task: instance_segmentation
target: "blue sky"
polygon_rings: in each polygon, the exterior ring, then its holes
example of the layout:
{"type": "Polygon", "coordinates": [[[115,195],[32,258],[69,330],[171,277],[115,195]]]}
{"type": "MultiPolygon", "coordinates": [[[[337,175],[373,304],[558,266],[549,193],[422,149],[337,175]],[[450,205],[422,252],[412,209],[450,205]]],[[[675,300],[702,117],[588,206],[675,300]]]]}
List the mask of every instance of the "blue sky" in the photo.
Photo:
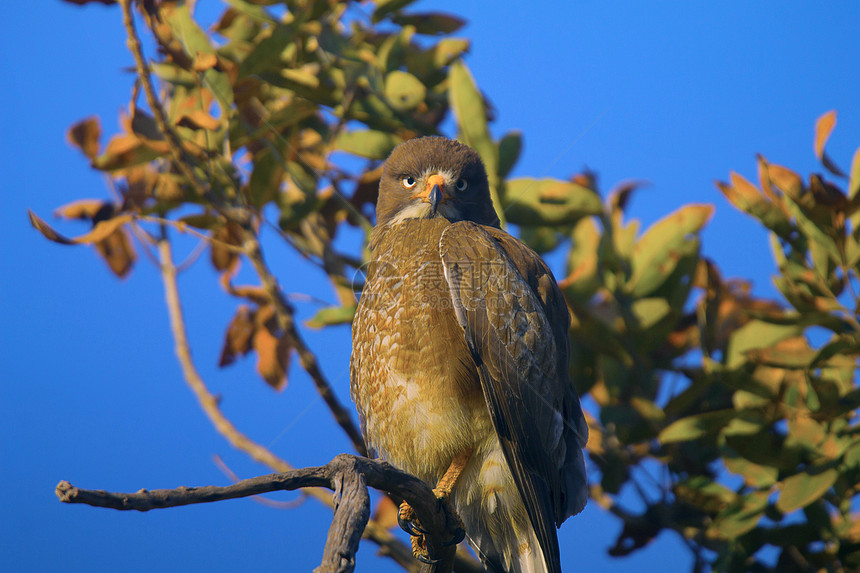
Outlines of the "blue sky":
{"type": "MultiPolygon", "coordinates": [[[[0,96],[2,279],[0,283],[0,420],[0,569],[11,571],[234,571],[248,569],[308,571],[318,562],[331,514],[313,501],[293,510],[275,510],[246,499],[142,514],[60,505],[52,491],[61,478],[83,487],[120,490],[228,483],[212,459],[217,454],[242,478],[269,472],[232,448],[211,428],[185,385],[174,361],[159,275],[143,254],[130,279],[118,282],[90,250],[49,244],[27,224],[27,207],[50,220],[53,208],[77,198],[108,198],[104,181],[64,139],[67,126],[86,115],[100,115],[106,136],[114,131],[118,112],[127,102],[133,81],[118,8],[79,7],[53,1],[0,3],[5,32],[0,38],[0,68],[5,76],[0,96]]],[[[769,279],[773,269],[764,232],[724,201],[713,184],[735,170],[754,180],[756,152],[805,174],[820,170],[812,151],[813,121],[828,109],[839,110],[838,124],[827,150],[844,167],[860,142],[860,51],[855,43],[860,4],[761,1],[745,3],[597,1],[489,4],[426,0],[417,8],[458,13],[470,21],[462,33],[474,42],[466,63],[497,109],[496,136],[515,128],[525,134],[525,150],[514,175],[565,177],[586,166],[598,171],[604,192],[623,179],[646,179],[652,185],[636,194],[629,213],[648,224],[688,202],[714,203],[717,212],[705,233],[704,251],[730,276],[751,277],[759,294],[775,295],[769,279]]],[[[245,432],[297,466],[320,465],[348,448],[305,374],[294,367],[287,390],[277,395],[259,382],[250,359],[221,372],[215,368],[223,333],[235,306],[221,294],[207,264],[197,264],[179,279],[196,361],[229,417],[245,432]]],[[[568,571],[688,570],[692,558],[676,539],[666,534],[628,559],[610,559],[605,553],[619,532],[619,523],[592,506],[561,528],[562,559],[568,571]]],[[[306,332],[339,396],[348,403],[349,331],[306,332]]],[[[269,257],[287,292],[307,292],[334,301],[322,278],[296,263],[286,248],[268,237],[269,257]]],[[[399,571],[375,556],[374,545],[364,544],[358,555],[358,571],[399,571]]],[[[309,318],[316,308],[300,304],[301,318],[309,318]]],[[[206,10],[218,9],[218,0],[200,0],[206,10]]],[[[69,235],[84,230],[60,223],[69,235]]]]}

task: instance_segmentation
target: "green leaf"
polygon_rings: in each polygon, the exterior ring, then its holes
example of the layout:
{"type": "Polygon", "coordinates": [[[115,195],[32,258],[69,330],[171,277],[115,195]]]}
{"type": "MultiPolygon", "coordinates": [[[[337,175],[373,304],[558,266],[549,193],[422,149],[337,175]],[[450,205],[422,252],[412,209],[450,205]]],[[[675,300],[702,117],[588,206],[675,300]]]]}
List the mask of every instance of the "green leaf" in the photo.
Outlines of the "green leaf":
{"type": "Polygon", "coordinates": [[[463,142],[472,147],[478,152],[485,164],[488,176],[495,177],[498,172],[498,160],[497,151],[491,140],[488,129],[485,102],[470,72],[461,59],[451,65],[449,75],[450,87],[449,92],[450,102],[456,116],[463,142]]]}
{"type": "Polygon", "coordinates": [[[439,13],[413,13],[411,14],[397,14],[391,18],[391,21],[401,26],[414,26],[416,33],[427,35],[443,35],[453,33],[460,29],[466,22],[462,19],[451,15],[439,13]]]}
{"type": "Polygon", "coordinates": [[[417,107],[426,98],[426,88],[422,82],[412,74],[398,70],[394,70],[385,77],[385,82],[384,93],[392,108],[399,111],[408,111],[417,107]]]}
{"type": "Polygon", "coordinates": [[[841,256],[838,248],[833,238],[828,234],[827,230],[822,228],[807,215],[801,203],[788,196],[788,200],[784,203],[790,213],[794,218],[798,228],[805,237],[810,241],[823,249],[835,265],[841,265],[841,256]]]}
{"type": "Polygon", "coordinates": [[[449,78],[449,102],[456,116],[461,140],[479,153],[487,171],[493,205],[503,226],[506,221],[506,211],[499,200],[498,157],[498,149],[491,139],[488,128],[485,102],[470,72],[461,59],[450,65],[449,78]]]}
{"type": "Polygon", "coordinates": [[[767,509],[770,492],[766,491],[756,491],[748,494],[739,499],[721,512],[715,519],[713,524],[708,527],[708,533],[716,535],[724,539],[735,539],[755,528],[767,509]]]}
{"type": "Polygon", "coordinates": [[[282,166],[282,159],[275,156],[277,152],[273,145],[271,148],[258,151],[253,157],[253,170],[249,179],[249,194],[253,205],[259,208],[278,197],[280,190],[280,184],[284,174],[284,170],[282,166]]]}
{"type": "Polygon", "coordinates": [[[847,335],[836,336],[830,341],[818,350],[814,357],[809,364],[809,368],[816,368],[826,364],[832,358],[836,356],[851,357],[860,355],[860,342],[856,337],[847,335]]]}
{"type": "Polygon", "coordinates": [[[294,229],[299,223],[303,219],[320,206],[320,202],[316,196],[317,195],[305,193],[296,186],[289,186],[278,195],[277,203],[280,210],[278,224],[281,229],[286,230],[294,229]]]}
{"type": "Polygon", "coordinates": [[[667,300],[660,298],[644,298],[633,301],[631,309],[638,322],[638,328],[643,331],[650,328],[663,319],[668,316],[672,309],[667,300]]]}
{"type": "Polygon", "coordinates": [[[848,188],[848,196],[853,202],[860,194],[860,148],[857,148],[853,157],[851,171],[848,188]]]}
{"type": "Polygon", "coordinates": [[[427,95],[427,89],[418,78],[407,72],[402,72],[398,69],[385,76],[385,96],[392,107],[398,111],[407,111],[413,109],[421,103],[427,95]]]}
{"type": "MultiPolygon", "coordinates": [[[[414,35],[414,29],[406,27],[400,30],[399,34],[393,34],[384,40],[376,52],[376,58],[378,69],[385,73],[398,69],[403,65],[404,59],[407,55],[411,40],[414,35]]],[[[414,71],[416,67],[407,64],[406,68],[414,71]]],[[[427,55],[427,60],[432,62],[432,55],[427,55]]]]}
{"type": "Polygon", "coordinates": [[[729,185],[719,182],[715,183],[719,189],[734,206],[757,219],[766,227],[784,239],[791,235],[793,227],[784,212],[776,205],[771,202],[751,183],[737,173],[732,172],[730,176],[733,184],[729,185]]]}
{"type": "Polygon", "coordinates": [[[775,467],[781,470],[794,470],[800,462],[804,454],[804,450],[783,443],[780,439],[768,431],[762,431],[756,434],[749,435],[723,436],[724,444],[735,451],[742,457],[757,464],[770,467],[775,467]]]}
{"type": "Polygon", "coordinates": [[[634,410],[647,421],[658,424],[664,423],[666,418],[664,411],[655,403],[642,397],[635,396],[630,399],[630,403],[634,410]]]}
{"type": "Polygon", "coordinates": [[[401,138],[394,134],[373,130],[340,131],[333,145],[336,149],[362,157],[379,160],[387,158],[396,145],[402,142],[401,138]]]}
{"type": "Polygon", "coordinates": [[[272,29],[270,36],[259,41],[241,63],[239,67],[239,77],[244,78],[255,75],[265,71],[275,71],[285,66],[280,57],[286,49],[295,39],[295,29],[290,25],[279,24],[272,29]]]}
{"type": "Polygon", "coordinates": [[[739,436],[754,435],[760,432],[764,428],[765,422],[762,415],[754,411],[752,412],[739,412],[721,431],[721,436],[739,436]]]}
{"type": "Polygon", "coordinates": [[[586,307],[580,307],[574,317],[575,325],[571,332],[571,336],[588,348],[600,354],[600,358],[608,360],[613,357],[625,368],[629,369],[633,364],[633,360],[616,330],[595,313],[590,312],[586,307]]]}
{"type": "Polygon", "coordinates": [[[634,247],[632,258],[632,275],[626,287],[633,297],[638,298],[646,296],[661,286],[665,280],[675,269],[683,253],[681,252],[687,244],[695,239],[694,235],[701,231],[713,213],[714,208],[710,205],[688,205],[665,217],[650,227],[634,247]]]}
{"type": "Polygon", "coordinates": [[[603,210],[600,198],[594,191],[574,183],[548,178],[539,180],[526,178],[508,180],[505,184],[505,189],[502,199],[505,213],[511,223],[525,226],[564,225],[575,223],[584,216],[598,214],[603,210]]]}
{"type": "Polygon", "coordinates": [[[499,158],[498,171],[499,180],[505,179],[513,168],[519,158],[522,147],[522,134],[518,131],[512,131],[505,134],[499,142],[498,151],[499,158]]]}
{"type": "MultiPolygon", "coordinates": [[[[208,35],[200,28],[191,15],[188,4],[182,4],[168,14],[167,19],[173,33],[182,45],[185,51],[193,61],[199,54],[203,53],[216,55],[216,50],[212,45],[208,35]]],[[[226,73],[210,68],[203,73],[203,81],[220,103],[224,116],[230,116],[233,103],[233,96],[232,85],[226,73]]]]}
{"type": "Polygon", "coordinates": [[[520,232],[520,239],[536,252],[542,254],[550,251],[557,247],[559,243],[560,234],[557,228],[544,226],[538,227],[534,227],[522,226],[520,232]]]}
{"type": "Polygon", "coordinates": [[[587,217],[579,220],[575,225],[571,234],[572,242],[567,259],[567,276],[561,281],[560,285],[566,297],[585,305],[592,297],[600,286],[600,280],[598,276],[598,247],[600,243],[600,236],[593,218],[587,217]]]}
{"type": "Polygon", "coordinates": [[[729,341],[725,359],[726,366],[731,369],[738,367],[747,361],[746,353],[752,349],[766,348],[784,339],[797,335],[802,332],[802,327],[795,325],[785,325],[769,323],[759,320],[752,320],[734,332],[729,341]]]}
{"type": "Polygon", "coordinates": [[[660,432],[658,439],[664,444],[694,440],[716,432],[730,422],[737,414],[734,408],[703,413],[683,418],[674,422],[660,432]]]}
{"type": "Polygon", "coordinates": [[[258,6],[250,3],[244,0],[223,0],[228,4],[240,12],[258,20],[272,24],[277,24],[277,19],[267,12],[263,6],[258,6]]]}
{"type": "Polygon", "coordinates": [[[440,41],[432,50],[432,63],[436,68],[440,68],[449,64],[468,50],[470,45],[469,40],[458,38],[447,38],[440,41]]]}
{"type": "Polygon", "coordinates": [[[835,468],[823,469],[818,468],[812,471],[799,473],[784,480],[779,498],[776,503],[776,508],[784,513],[789,513],[797,509],[802,508],[820,498],[836,481],[840,474],[835,468]]]}
{"type": "Polygon", "coordinates": [[[860,468],[860,440],[857,440],[845,450],[843,457],[843,462],[847,469],[856,469],[860,468]]]}
{"type": "Polygon", "coordinates": [[[162,80],[169,82],[176,85],[180,85],[191,88],[196,86],[198,82],[195,74],[175,64],[153,62],[149,64],[150,69],[162,80]]]}
{"type": "Polygon", "coordinates": [[[348,324],[352,322],[356,310],[356,306],[346,306],[342,307],[330,307],[322,309],[316,313],[313,317],[305,322],[306,326],[317,329],[327,326],[335,325],[348,324]]]}
{"type": "Polygon", "coordinates": [[[696,475],[677,483],[673,488],[673,493],[681,500],[708,513],[714,513],[722,510],[737,500],[737,496],[730,489],[702,475],[696,475]]]}
{"type": "Polygon", "coordinates": [[[741,475],[748,486],[758,488],[768,488],[776,482],[779,470],[777,468],[758,464],[741,457],[735,457],[725,456],[723,460],[728,470],[734,473],[741,475]]]}
{"type": "Polygon", "coordinates": [[[212,230],[223,225],[222,219],[218,216],[207,213],[202,213],[198,214],[188,215],[179,218],[176,222],[183,223],[195,228],[205,230],[212,230]]]}
{"type": "Polygon", "coordinates": [[[295,185],[305,194],[311,196],[316,194],[317,181],[316,176],[312,169],[303,163],[296,161],[289,161],[287,164],[287,171],[295,185]]]}
{"type": "Polygon", "coordinates": [[[396,12],[402,8],[412,4],[416,0],[378,0],[376,3],[376,7],[372,15],[371,21],[375,24],[377,23],[389,15],[396,12]]]}

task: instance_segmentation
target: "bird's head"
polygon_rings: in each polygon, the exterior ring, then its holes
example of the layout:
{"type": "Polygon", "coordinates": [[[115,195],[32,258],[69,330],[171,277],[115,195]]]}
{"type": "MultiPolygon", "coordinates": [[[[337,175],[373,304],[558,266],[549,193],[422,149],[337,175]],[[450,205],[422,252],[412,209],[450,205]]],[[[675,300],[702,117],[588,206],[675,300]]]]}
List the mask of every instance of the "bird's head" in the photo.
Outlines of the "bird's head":
{"type": "Polygon", "coordinates": [[[409,140],[397,146],[385,162],[377,206],[377,226],[409,219],[442,217],[452,222],[467,220],[486,225],[498,227],[499,221],[492,204],[486,172],[480,157],[473,149],[456,141],[441,137],[423,137],[409,140]]]}

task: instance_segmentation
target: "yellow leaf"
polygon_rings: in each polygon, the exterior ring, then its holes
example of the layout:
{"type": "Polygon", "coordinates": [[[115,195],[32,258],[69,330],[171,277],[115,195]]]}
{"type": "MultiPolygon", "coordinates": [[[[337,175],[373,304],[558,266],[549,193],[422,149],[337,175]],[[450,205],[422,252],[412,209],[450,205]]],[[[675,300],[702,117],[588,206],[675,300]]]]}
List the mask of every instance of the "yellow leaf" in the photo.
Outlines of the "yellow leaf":
{"type": "Polygon", "coordinates": [[[796,173],[784,167],[773,164],[768,164],[767,168],[767,172],[771,182],[775,184],[780,190],[793,199],[799,199],[802,193],[803,187],[803,183],[801,177],[796,173]]]}
{"type": "Polygon", "coordinates": [[[200,51],[202,52],[198,52],[193,63],[193,70],[200,72],[209,69],[217,65],[218,60],[216,54],[200,51]]]}
{"type": "Polygon", "coordinates": [[[92,220],[95,216],[107,204],[104,200],[90,199],[81,199],[61,206],[55,209],[54,214],[59,217],[67,219],[87,219],[92,220]]]}
{"type": "Polygon", "coordinates": [[[819,117],[815,126],[815,133],[814,148],[816,156],[823,161],[824,152],[824,148],[836,124],[836,110],[831,110],[819,117]]]}
{"type": "Polygon", "coordinates": [[[89,233],[72,238],[68,238],[60,234],[34,213],[28,210],[28,213],[31,224],[47,238],[55,242],[68,245],[77,244],[93,244],[105,239],[120,227],[133,219],[133,215],[125,214],[99,222],[89,233]]]}

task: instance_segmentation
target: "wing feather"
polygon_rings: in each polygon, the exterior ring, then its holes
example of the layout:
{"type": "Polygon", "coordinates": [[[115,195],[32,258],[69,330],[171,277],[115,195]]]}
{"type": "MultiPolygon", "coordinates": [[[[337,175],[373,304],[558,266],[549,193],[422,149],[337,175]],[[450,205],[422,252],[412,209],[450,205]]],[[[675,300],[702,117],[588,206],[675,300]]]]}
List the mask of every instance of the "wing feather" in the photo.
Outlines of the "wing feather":
{"type": "Polygon", "coordinates": [[[549,270],[533,251],[503,231],[469,222],[459,222],[450,226],[441,237],[440,251],[455,313],[478,370],[483,392],[494,426],[550,571],[560,571],[559,550],[554,527],[582,508],[585,500],[585,472],[581,449],[587,438],[587,430],[577,397],[568,379],[567,370],[569,316],[562,296],[549,270]]]}

